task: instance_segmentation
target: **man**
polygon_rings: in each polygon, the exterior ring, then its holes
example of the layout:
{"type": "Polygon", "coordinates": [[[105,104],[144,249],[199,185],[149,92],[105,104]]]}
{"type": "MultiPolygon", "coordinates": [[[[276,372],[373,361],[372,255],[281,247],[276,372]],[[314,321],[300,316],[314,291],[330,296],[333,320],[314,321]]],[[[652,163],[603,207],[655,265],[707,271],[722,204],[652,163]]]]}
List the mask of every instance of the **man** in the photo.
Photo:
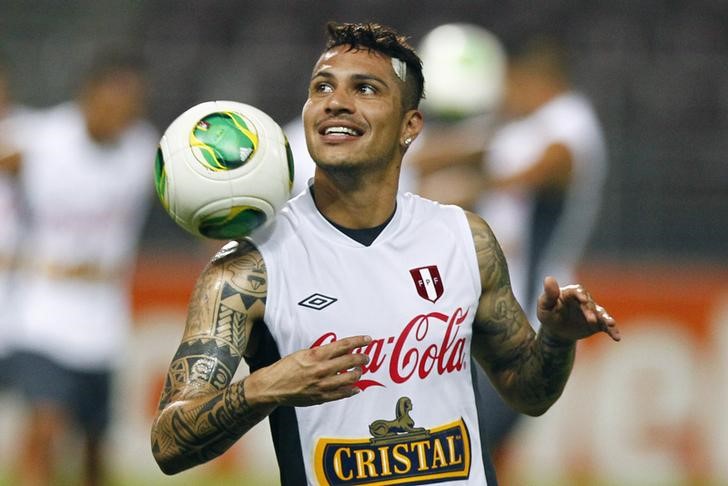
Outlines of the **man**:
{"type": "Polygon", "coordinates": [[[10,363],[14,381],[27,401],[29,420],[26,435],[19,440],[19,484],[56,484],[60,441],[72,428],[81,431],[83,451],[73,455],[82,458],[85,485],[96,485],[103,481],[102,444],[109,419],[112,376],[123,348],[130,319],[128,287],[137,243],[152,191],[149,176],[158,137],[157,131],[142,119],[145,85],[143,67],[135,56],[113,52],[100,54],[84,79],[78,99],[30,115],[13,141],[21,154],[17,171],[27,214],[21,251],[21,270],[16,288],[17,320],[13,327],[10,363]]]}
{"type": "Polygon", "coordinates": [[[398,178],[403,154],[422,128],[423,120],[417,108],[423,89],[420,61],[401,36],[376,24],[331,24],[326,48],[314,68],[303,116],[308,148],[317,165],[312,186],[289,203],[271,229],[225,247],[203,272],[195,289],[182,342],[172,362],[152,434],[152,452],[165,473],[174,473],[218,456],[261,419],[269,415],[283,484],[418,484],[434,482],[456,484],[496,484],[486,467],[468,361],[472,352],[510,403],[525,413],[540,415],[559,397],[570,371],[577,339],[602,331],[620,339],[614,320],[579,286],[560,288],[554,279],[547,279],[540,304],[541,332],[537,337],[512,294],[502,253],[486,222],[453,206],[445,206],[398,192],[398,178]],[[243,355],[251,365],[251,374],[238,382],[231,379],[243,355]]]}

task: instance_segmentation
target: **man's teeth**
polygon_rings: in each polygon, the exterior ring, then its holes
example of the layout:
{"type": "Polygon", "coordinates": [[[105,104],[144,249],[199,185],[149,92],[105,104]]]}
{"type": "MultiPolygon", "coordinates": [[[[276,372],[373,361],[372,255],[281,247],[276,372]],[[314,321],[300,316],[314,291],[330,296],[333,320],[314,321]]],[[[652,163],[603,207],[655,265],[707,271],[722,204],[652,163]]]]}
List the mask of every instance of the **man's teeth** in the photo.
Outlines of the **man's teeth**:
{"type": "Polygon", "coordinates": [[[342,134],[354,136],[358,136],[360,134],[356,130],[346,127],[330,127],[325,130],[325,135],[334,134],[342,134]]]}

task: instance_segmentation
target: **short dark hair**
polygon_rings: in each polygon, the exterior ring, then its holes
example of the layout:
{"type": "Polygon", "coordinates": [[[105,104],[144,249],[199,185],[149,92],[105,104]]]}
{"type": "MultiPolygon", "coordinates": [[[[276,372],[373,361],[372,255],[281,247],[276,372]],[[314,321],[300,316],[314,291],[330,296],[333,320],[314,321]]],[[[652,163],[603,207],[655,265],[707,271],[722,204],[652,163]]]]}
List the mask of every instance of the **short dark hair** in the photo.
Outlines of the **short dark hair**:
{"type": "Polygon", "coordinates": [[[406,110],[417,109],[420,101],[424,96],[424,78],[422,72],[422,62],[405,37],[389,27],[376,23],[349,23],[327,22],[328,39],[326,45],[326,50],[343,45],[348,45],[352,49],[364,49],[381,53],[389,57],[399,59],[407,65],[407,73],[405,77],[405,88],[403,92],[403,105],[406,110]]]}
{"type": "Polygon", "coordinates": [[[565,80],[569,78],[570,70],[569,54],[566,43],[559,35],[552,33],[537,32],[515,38],[507,44],[507,54],[510,64],[514,65],[529,66],[541,73],[565,80]]]}
{"type": "Polygon", "coordinates": [[[142,56],[135,49],[114,47],[98,51],[92,59],[84,74],[83,80],[85,85],[95,84],[104,81],[121,73],[132,73],[144,76],[146,73],[147,66],[142,56]]]}

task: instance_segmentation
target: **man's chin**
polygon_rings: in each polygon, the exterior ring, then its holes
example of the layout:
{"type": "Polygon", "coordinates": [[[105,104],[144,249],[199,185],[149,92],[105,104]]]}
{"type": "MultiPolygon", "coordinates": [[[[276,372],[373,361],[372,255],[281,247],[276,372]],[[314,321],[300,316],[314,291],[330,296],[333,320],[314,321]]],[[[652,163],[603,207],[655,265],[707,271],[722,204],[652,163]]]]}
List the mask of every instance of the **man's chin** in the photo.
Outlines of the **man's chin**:
{"type": "Polygon", "coordinates": [[[353,163],[348,160],[339,160],[322,159],[314,161],[318,168],[327,172],[336,173],[357,171],[360,167],[360,164],[353,163]]]}
{"type": "Polygon", "coordinates": [[[323,169],[329,169],[333,170],[340,169],[349,169],[353,168],[357,165],[352,160],[352,155],[349,151],[339,150],[327,150],[311,154],[311,155],[317,166],[323,169]]]}

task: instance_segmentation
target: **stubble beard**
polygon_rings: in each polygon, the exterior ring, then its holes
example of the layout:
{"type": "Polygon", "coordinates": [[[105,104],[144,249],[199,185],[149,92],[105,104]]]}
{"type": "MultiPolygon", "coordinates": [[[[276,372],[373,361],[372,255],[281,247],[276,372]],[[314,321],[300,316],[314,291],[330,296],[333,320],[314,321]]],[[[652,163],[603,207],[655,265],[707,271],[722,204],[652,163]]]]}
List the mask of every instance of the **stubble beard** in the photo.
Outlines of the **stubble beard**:
{"type": "Polygon", "coordinates": [[[328,177],[347,189],[358,189],[370,179],[367,175],[385,172],[391,160],[384,157],[376,159],[356,161],[352,162],[346,161],[329,162],[325,160],[315,160],[317,169],[325,173],[328,177]]]}

